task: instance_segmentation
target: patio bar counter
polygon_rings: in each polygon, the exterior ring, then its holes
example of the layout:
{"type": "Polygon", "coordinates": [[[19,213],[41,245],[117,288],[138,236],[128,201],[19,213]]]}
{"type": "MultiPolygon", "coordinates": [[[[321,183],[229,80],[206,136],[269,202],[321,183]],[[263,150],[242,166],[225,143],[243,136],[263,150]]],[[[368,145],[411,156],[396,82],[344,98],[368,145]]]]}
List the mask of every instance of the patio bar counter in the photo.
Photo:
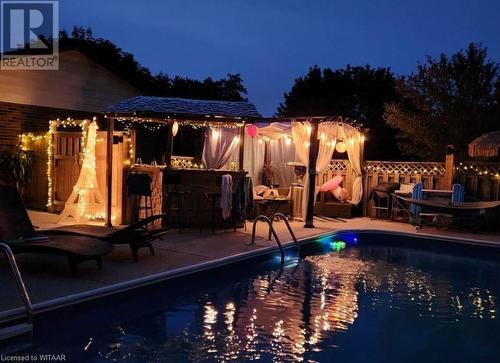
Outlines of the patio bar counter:
{"type": "MultiPolygon", "coordinates": [[[[189,227],[210,228],[212,219],[212,202],[206,195],[206,193],[220,192],[220,188],[217,184],[217,177],[227,174],[232,176],[234,192],[240,178],[244,178],[248,172],[244,171],[217,170],[195,169],[164,169],[163,174],[163,183],[165,187],[168,182],[169,175],[181,176],[181,184],[178,186],[179,190],[184,192],[183,218],[185,227],[189,227]]],[[[215,220],[218,227],[223,226],[222,213],[218,201],[215,208],[215,220]]],[[[177,218],[173,213],[172,220],[177,222],[177,218]]],[[[166,214],[169,211],[165,210],[166,214]]]]}

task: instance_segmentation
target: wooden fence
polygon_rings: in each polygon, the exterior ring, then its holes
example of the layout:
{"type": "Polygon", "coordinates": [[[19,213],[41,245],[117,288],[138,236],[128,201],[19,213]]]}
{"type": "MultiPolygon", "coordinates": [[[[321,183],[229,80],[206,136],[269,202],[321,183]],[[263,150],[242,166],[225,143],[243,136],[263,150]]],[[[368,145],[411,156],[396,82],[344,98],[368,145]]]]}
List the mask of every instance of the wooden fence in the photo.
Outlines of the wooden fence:
{"type": "MultiPolygon", "coordinates": [[[[381,161],[365,161],[363,167],[363,199],[362,201],[363,211],[366,211],[366,207],[368,203],[367,197],[371,188],[383,182],[389,182],[410,183],[423,182],[425,187],[429,189],[441,189],[444,182],[445,168],[444,162],[403,162],[381,161]]],[[[330,163],[326,171],[317,177],[317,185],[319,186],[335,175],[340,175],[344,177],[346,187],[352,185],[352,179],[353,175],[348,160],[333,159],[330,163]]]]}
{"type": "Polygon", "coordinates": [[[456,165],[456,181],[465,186],[466,194],[484,200],[500,200],[500,162],[488,162],[469,161],[465,162],[462,162],[456,165]]]}
{"type": "MultiPolygon", "coordinates": [[[[423,182],[426,189],[443,189],[445,181],[445,162],[404,162],[382,161],[365,161],[363,167],[363,211],[365,211],[368,203],[367,197],[371,188],[383,182],[389,182],[410,183],[423,182]]],[[[455,168],[454,181],[465,186],[466,196],[483,200],[500,200],[500,162],[469,162],[459,163],[455,168]]],[[[316,183],[319,186],[336,175],[344,176],[346,186],[351,185],[352,175],[349,162],[345,160],[334,159],[330,163],[326,171],[318,176],[316,183]]]]}

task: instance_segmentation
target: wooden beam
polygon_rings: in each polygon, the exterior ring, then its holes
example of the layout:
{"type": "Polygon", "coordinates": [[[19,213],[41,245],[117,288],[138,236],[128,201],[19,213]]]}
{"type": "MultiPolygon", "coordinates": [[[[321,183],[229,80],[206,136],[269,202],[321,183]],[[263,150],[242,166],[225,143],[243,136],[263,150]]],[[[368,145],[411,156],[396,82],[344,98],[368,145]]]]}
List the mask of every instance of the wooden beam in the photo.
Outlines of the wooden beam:
{"type": "Polygon", "coordinates": [[[309,181],[308,190],[304,190],[304,192],[308,193],[308,199],[307,212],[305,218],[305,228],[314,228],[313,217],[314,219],[314,200],[315,194],[316,172],[316,165],[319,147],[318,132],[318,121],[311,118],[311,127],[309,151],[309,160],[308,175],[309,181]]]}
{"type": "Polygon", "coordinates": [[[454,181],[455,171],[455,149],[453,145],[447,145],[446,149],[445,170],[444,181],[443,188],[448,190],[452,188],[452,185],[454,181]]]}
{"type": "Polygon", "coordinates": [[[240,126],[240,133],[239,152],[239,170],[242,171],[244,170],[244,165],[243,167],[244,159],[244,149],[245,143],[244,145],[245,135],[245,125],[241,125],[243,126],[240,126]]]}
{"type": "Polygon", "coordinates": [[[113,167],[112,163],[113,157],[113,145],[114,123],[114,118],[107,118],[108,122],[107,137],[107,142],[106,165],[106,199],[107,197],[106,206],[106,226],[111,227],[112,225],[111,219],[112,215],[112,173],[113,167]]]}
{"type": "Polygon", "coordinates": [[[174,138],[172,130],[173,126],[173,123],[169,123],[167,126],[167,135],[165,153],[164,158],[165,158],[164,162],[168,169],[172,168],[171,167],[171,159],[173,151],[174,138]]]}

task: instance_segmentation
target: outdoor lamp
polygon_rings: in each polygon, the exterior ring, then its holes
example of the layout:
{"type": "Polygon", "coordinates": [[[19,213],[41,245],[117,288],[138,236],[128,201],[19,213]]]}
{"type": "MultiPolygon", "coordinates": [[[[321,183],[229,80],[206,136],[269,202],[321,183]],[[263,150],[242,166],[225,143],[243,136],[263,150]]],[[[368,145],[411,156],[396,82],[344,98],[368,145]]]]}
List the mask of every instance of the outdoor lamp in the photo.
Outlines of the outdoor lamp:
{"type": "Polygon", "coordinates": [[[251,124],[246,127],[246,131],[249,136],[253,138],[259,134],[259,130],[258,127],[252,124],[251,124]]]}
{"type": "Polygon", "coordinates": [[[177,121],[174,121],[172,125],[172,136],[175,137],[177,135],[179,127],[179,125],[177,121]]]}
{"type": "Polygon", "coordinates": [[[337,143],[335,148],[338,153],[344,153],[346,150],[346,146],[345,142],[341,141],[337,142],[337,143]]]}

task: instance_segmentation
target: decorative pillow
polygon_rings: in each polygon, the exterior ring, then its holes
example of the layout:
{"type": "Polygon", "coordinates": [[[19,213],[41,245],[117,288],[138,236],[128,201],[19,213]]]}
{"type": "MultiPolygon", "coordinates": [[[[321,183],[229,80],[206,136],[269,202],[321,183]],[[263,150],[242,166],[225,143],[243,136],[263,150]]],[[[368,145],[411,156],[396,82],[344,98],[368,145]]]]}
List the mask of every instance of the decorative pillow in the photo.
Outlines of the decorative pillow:
{"type": "Polygon", "coordinates": [[[254,194],[258,196],[259,196],[263,195],[265,191],[269,190],[270,188],[264,185],[258,185],[254,187],[254,194]]]}
{"type": "Polygon", "coordinates": [[[406,183],[401,183],[398,191],[401,193],[407,194],[411,194],[413,190],[415,184],[414,183],[410,183],[404,184],[406,183]]]}
{"type": "Polygon", "coordinates": [[[333,191],[331,191],[335,198],[341,202],[343,202],[347,201],[348,197],[348,192],[346,188],[338,187],[333,191]]]}
{"type": "Polygon", "coordinates": [[[326,182],[320,187],[320,191],[326,192],[327,191],[332,191],[332,192],[337,189],[342,182],[343,181],[343,177],[339,175],[332,178],[326,182]]]}

